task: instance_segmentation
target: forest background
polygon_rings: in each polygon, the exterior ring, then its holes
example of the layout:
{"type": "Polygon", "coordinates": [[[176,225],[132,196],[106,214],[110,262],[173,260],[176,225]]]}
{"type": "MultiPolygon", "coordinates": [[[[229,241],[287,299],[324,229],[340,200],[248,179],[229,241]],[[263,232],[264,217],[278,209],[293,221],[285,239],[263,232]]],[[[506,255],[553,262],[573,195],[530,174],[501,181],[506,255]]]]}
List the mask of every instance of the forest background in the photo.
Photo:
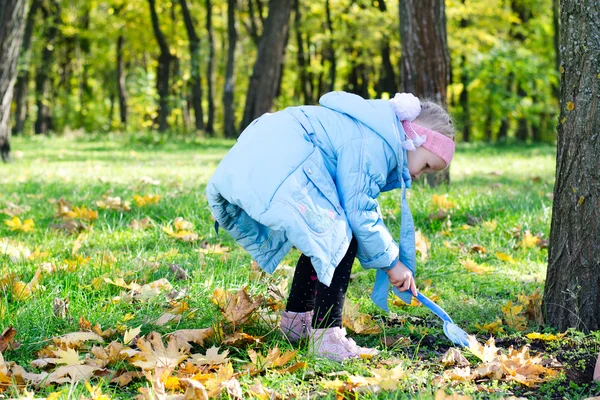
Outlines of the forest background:
{"type": "MultiPolygon", "coordinates": [[[[236,137],[248,121],[248,91],[262,34],[268,29],[268,0],[181,0],[177,1],[117,0],[32,0],[27,18],[12,109],[13,135],[81,130],[91,132],[160,130],[179,133],[197,130],[208,135],[236,137]]],[[[450,66],[447,102],[459,131],[459,141],[555,141],[558,114],[557,1],[545,0],[447,0],[445,8],[450,66]]],[[[323,93],[332,90],[344,90],[370,98],[386,97],[402,89],[399,2],[387,0],[294,0],[286,34],[284,55],[262,60],[259,69],[268,69],[273,62],[280,70],[272,109],[301,104],[316,104],[323,93]]]]}

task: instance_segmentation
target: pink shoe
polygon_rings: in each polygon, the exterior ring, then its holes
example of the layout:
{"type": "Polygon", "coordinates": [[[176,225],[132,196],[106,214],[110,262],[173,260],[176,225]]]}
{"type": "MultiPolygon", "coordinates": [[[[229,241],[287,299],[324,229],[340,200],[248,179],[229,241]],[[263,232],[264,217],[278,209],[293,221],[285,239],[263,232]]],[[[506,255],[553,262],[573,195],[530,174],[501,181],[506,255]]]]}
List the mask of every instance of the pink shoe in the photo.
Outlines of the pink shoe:
{"type": "Polygon", "coordinates": [[[326,329],[313,329],[311,337],[311,348],[315,355],[325,357],[332,360],[341,362],[346,359],[358,357],[362,355],[369,356],[376,356],[379,352],[375,349],[366,348],[356,345],[355,341],[346,337],[346,328],[334,327],[326,329]]]}
{"type": "Polygon", "coordinates": [[[310,336],[312,329],[311,327],[313,315],[313,311],[303,312],[300,313],[288,311],[283,311],[279,328],[283,335],[287,337],[290,342],[296,342],[301,339],[304,339],[310,336]]]}

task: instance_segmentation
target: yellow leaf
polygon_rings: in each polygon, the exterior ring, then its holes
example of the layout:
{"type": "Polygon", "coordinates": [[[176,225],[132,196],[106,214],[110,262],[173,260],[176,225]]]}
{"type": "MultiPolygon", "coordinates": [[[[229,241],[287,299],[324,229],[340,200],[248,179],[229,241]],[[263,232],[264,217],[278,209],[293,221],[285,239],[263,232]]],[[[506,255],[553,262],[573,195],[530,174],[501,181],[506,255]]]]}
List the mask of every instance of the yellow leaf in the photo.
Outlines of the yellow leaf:
{"type": "Polygon", "coordinates": [[[80,207],[76,205],[73,209],[64,213],[64,216],[71,219],[78,219],[84,221],[93,222],[97,219],[98,215],[97,211],[90,210],[83,206],[80,207]]]}
{"type": "Polygon", "coordinates": [[[497,227],[497,222],[496,220],[492,220],[490,221],[484,221],[482,224],[486,231],[491,232],[495,231],[497,227]]]}
{"type": "Polygon", "coordinates": [[[33,220],[31,219],[26,219],[25,221],[21,222],[20,218],[16,216],[10,220],[6,220],[5,223],[8,227],[9,226],[12,231],[31,232],[35,231],[34,225],[35,225],[33,220]]]}
{"type": "Polygon", "coordinates": [[[136,202],[137,206],[142,207],[148,205],[157,204],[162,197],[163,196],[157,195],[148,194],[143,196],[138,195],[134,195],[134,201],[136,202]]]}
{"type": "Polygon", "coordinates": [[[518,331],[522,331],[526,328],[527,324],[526,318],[520,314],[523,309],[523,305],[513,305],[512,301],[510,301],[502,307],[502,311],[505,317],[506,325],[518,331]]]}
{"type": "Polygon", "coordinates": [[[72,256],[74,257],[78,252],[82,246],[83,242],[87,239],[87,234],[83,233],[80,233],[75,241],[73,245],[72,252],[72,256]]]}
{"type": "Polygon", "coordinates": [[[343,325],[358,334],[377,334],[381,333],[381,329],[372,318],[371,316],[360,312],[357,305],[346,299],[343,311],[342,321],[343,325]]]}
{"type": "Polygon", "coordinates": [[[137,340],[136,344],[141,351],[133,356],[133,360],[131,364],[146,370],[150,369],[153,370],[157,368],[175,368],[183,361],[189,357],[186,353],[179,350],[176,340],[171,339],[165,348],[160,334],[156,332],[151,332],[145,339],[141,338],[137,340]]]}
{"type": "Polygon", "coordinates": [[[229,350],[225,350],[219,354],[219,347],[213,346],[207,350],[205,355],[199,354],[192,354],[192,362],[197,365],[215,365],[222,364],[228,361],[227,355],[228,357],[229,350]]]}
{"type": "Polygon", "coordinates": [[[495,254],[497,258],[503,261],[507,262],[514,263],[515,261],[513,257],[505,253],[501,252],[496,252],[495,254]]]}
{"type": "Polygon", "coordinates": [[[122,201],[121,197],[107,197],[101,200],[96,201],[97,206],[102,209],[107,209],[121,211],[130,211],[130,203],[122,201]]]}
{"type": "Polygon", "coordinates": [[[58,358],[53,358],[48,360],[52,360],[54,364],[77,365],[82,363],[79,359],[79,355],[76,350],[71,348],[67,348],[67,350],[63,350],[59,349],[54,351],[54,355],[58,358]]]}
{"type": "Polygon", "coordinates": [[[12,288],[13,295],[16,300],[25,300],[29,298],[32,294],[32,292],[36,290],[38,286],[38,281],[41,275],[41,268],[38,268],[35,273],[32,279],[29,283],[25,284],[24,282],[20,281],[14,282],[12,288]]]}
{"type": "Polygon", "coordinates": [[[563,116],[560,121],[562,125],[563,124],[566,122],[567,118],[563,116]]]}
{"type": "Polygon", "coordinates": [[[573,103],[569,101],[568,103],[567,101],[567,109],[568,111],[572,111],[575,107],[574,103],[573,103]]]}
{"type": "Polygon", "coordinates": [[[126,331],[124,335],[124,339],[123,340],[124,344],[129,344],[141,331],[142,324],[136,328],[132,328],[126,331]]]}
{"type": "Polygon", "coordinates": [[[540,238],[531,234],[529,230],[528,229],[525,233],[521,242],[521,247],[525,248],[529,248],[534,247],[540,242],[540,238]]]}
{"type": "Polygon", "coordinates": [[[483,325],[480,325],[476,323],[475,326],[478,330],[488,332],[486,333],[495,334],[502,333],[505,331],[502,327],[502,322],[499,318],[497,320],[491,323],[487,323],[483,325]]]}
{"type": "Polygon", "coordinates": [[[170,376],[163,380],[163,381],[165,388],[169,390],[174,391],[181,389],[181,384],[179,378],[175,376],[170,376]]]}
{"type": "Polygon", "coordinates": [[[219,308],[227,321],[235,325],[239,325],[245,323],[253,312],[259,307],[262,302],[262,296],[252,299],[247,293],[245,288],[241,289],[235,293],[227,292],[219,288],[216,288],[213,294],[213,301],[219,308]]]}
{"type": "Polygon", "coordinates": [[[466,269],[472,272],[479,274],[489,273],[492,270],[488,267],[479,265],[476,263],[471,259],[466,259],[468,260],[461,260],[460,262],[465,268],[466,269]]]}
{"type": "Polygon", "coordinates": [[[538,333],[534,332],[526,335],[529,339],[535,340],[535,339],[539,340],[548,341],[555,341],[565,336],[566,334],[567,333],[556,334],[558,335],[550,334],[546,334],[538,333]]]}
{"type": "Polygon", "coordinates": [[[398,389],[400,379],[406,375],[406,371],[401,364],[400,364],[389,370],[384,367],[369,370],[373,376],[372,378],[367,378],[368,382],[373,385],[378,385],[381,389],[393,391],[398,389]]]}
{"type": "Polygon", "coordinates": [[[415,231],[415,241],[416,251],[420,253],[421,257],[420,256],[421,261],[426,261],[428,257],[428,253],[429,243],[428,239],[424,236],[420,230],[415,231]]]}
{"type": "Polygon", "coordinates": [[[456,208],[457,204],[453,202],[448,200],[448,194],[440,195],[433,194],[432,197],[432,201],[433,205],[438,207],[438,208],[443,210],[447,210],[451,208],[456,208]]]}
{"type": "Polygon", "coordinates": [[[135,315],[131,313],[128,313],[124,315],[121,320],[124,322],[131,320],[135,318],[135,315]]]}

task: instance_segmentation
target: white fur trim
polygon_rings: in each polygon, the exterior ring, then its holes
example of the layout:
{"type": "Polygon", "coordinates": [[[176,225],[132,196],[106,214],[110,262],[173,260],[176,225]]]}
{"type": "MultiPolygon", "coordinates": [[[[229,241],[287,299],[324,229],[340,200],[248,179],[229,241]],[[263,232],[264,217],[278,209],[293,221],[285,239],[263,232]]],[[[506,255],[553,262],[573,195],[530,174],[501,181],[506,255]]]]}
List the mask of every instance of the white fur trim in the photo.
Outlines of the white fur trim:
{"type": "Polygon", "coordinates": [[[419,99],[411,93],[396,93],[393,99],[389,100],[392,104],[395,113],[401,121],[407,120],[409,121],[413,121],[417,118],[421,111],[421,105],[419,99]]]}

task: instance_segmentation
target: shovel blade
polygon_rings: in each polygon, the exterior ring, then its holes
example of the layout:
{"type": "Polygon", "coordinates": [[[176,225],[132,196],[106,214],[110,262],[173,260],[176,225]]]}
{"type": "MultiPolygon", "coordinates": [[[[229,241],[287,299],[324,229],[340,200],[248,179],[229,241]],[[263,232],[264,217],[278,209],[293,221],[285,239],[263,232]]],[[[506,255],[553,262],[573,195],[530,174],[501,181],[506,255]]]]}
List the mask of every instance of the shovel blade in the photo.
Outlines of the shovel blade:
{"type": "Polygon", "coordinates": [[[468,336],[466,332],[455,324],[445,321],[444,324],[443,329],[448,339],[458,346],[467,347],[469,346],[468,340],[467,336],[468,336]]]}

